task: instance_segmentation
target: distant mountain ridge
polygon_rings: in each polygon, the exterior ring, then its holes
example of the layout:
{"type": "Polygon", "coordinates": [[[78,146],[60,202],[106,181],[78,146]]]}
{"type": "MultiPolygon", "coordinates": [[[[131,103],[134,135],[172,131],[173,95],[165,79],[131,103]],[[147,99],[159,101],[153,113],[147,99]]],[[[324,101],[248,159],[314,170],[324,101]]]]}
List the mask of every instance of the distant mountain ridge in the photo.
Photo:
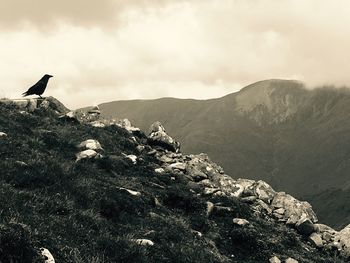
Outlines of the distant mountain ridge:
{"type": "MultiPolygon", "coordinates": [[[[182,149],[185,153],[195,153],[206,152],[231,175],[236,178],[240,177],[265,180],[278,190],[285,190],[301,198],[308,197],[320,217],[328,215],[328,207],[323,207],[324,203],[334,207],[343,207],[342,200],[335,199],[334,190],[349,191],[350,153],[350,92],[345,89],[324,88],[309,90],[299,81],[273,79],[255,83],[244,88],[240,91],[217,99],[202,100],[166,98],[150,100],[115,101],[99,105],[103,116],[111,118],[127,118],[135,125],[146,131],[151,123],[159,120],[173,136],[184,145],[182,149]],[[327,195],[327,202],[323,201],[327,195]]],[[[350,209],[346,207],[339,217],[335,214],[327,223],[337,226],[349,223],[350,209]]]]}

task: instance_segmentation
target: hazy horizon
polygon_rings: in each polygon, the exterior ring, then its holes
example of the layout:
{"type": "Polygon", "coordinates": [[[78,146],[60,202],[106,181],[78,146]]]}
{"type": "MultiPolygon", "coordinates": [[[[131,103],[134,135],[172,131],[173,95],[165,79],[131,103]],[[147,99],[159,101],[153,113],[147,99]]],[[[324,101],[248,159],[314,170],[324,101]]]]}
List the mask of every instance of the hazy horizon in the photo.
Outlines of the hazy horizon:
{"type": "Polygon", "coordinates": [[[0,97],[17,98],[46,73],[54,75],[50,82],[44,96],[53,96],[63,101],[71,109],[115,100],[146,99],[165,97],[204,99],[220,97],[238,90],[257,81],[268,79],[294,79],[302,81],[310,87],[329,84],[350,86],[350,68],[347,64],[350,59],[347,49],[350,43],[350,7],[350,2],[345,0],[276,1],[270,0],[227,0],[189,1],[153,0],[149,1],[135,0],[130,1],[108,0],[97,1],[87,0],[50,2],[39,0],[25,2],[18,0],[3,0],[0,12],[0,78],[2,82],[0,89],[0,97]]]}

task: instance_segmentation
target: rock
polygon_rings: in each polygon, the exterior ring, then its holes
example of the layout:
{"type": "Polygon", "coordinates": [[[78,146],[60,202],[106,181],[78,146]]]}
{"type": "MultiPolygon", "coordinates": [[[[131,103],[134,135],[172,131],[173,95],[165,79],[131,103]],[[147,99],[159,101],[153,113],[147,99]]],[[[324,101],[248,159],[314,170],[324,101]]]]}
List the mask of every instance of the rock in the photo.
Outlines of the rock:
{"type": "Polygon", "coordinates": [[[184,163],[176,162],[178,163],[173,163],[168,166],[173,169],[178,169],[184,171],[186,168],[186,164],[184,163]]]}
{"type": "Polygon", "coordinates": [[[162,168],[157,168],[156,167],[155,172],[161,174],[165,172],[166,171],[162,168]]]}
{"type": "Polygon", "coordinates": [[[160,122],[156,122],[151,125],[150,129],[150,133],[148,137],[149,141],[149,143],[153,145],[157,145],[174,152],[179,152],[180,150],[180,143],[177,142],[171,137],[167,134],[165,129],[160,122]]]}
{"type": "Polygon", "coordinates": [[[0,132],[0,137],[7,137],[7,134],[3,132],[0,132]]]}
{"type": "Polygon", "coordinates": [[[206,205],[207,205],[206,212],[207,217],[209,217],[212,213],[214,208],[214,204],[212,202],[208,201],[207,200],[206,205]]]}
{"type": "Polygon", "coordinates": [[[204,235],[200,232],[192,229],[190,230],[191,232],[192,233],[197,236],[200,237],[202,237],[204,235]]]}
{"type": "Polygon", "coordinates": [[[261,180],[257,181],[259,182],[255,182],[249,186],[247,186],[244,188],[244,192],[248,194],[252,194],[256,196],[261,200],[268,204],[270,204],[274,197],[276,193],[272,188],[272,187],[265,182],[261,180]]]}
{"type": "Polygon", "coordinates": [[[245,203],[254,203],[255,200],[256,202],[257,198],[256,196],[248,196],[246,197],[241,198],[241,201],[245,203]]]}
{"type": "Polygon", "coordinates": [[[117,126],[121,127],[127,130],[129,133],[138,132],[140,131],[140,129],[136,127],[132,126],[131,122],[127,119],[121,119],[123,120],[118,120],[117,126]]]}
{"type": "Polygon", "coordinates": [[[146,146],[140,145],[139,144],[136,148],[139,153],[142,153],[144,151],[145,147],[146,146]]]}
{"type": "Polygon", "coordinates": [[[249,221],[245,219],[238,218],[234,218],[233,221],[233,223],[241,226],[245,226],[245,225],[249,224],[249,221]]]}
{"type": "Polygon", "coordinates": [[[301,233],[303,235],[308,236],[312,234],[316,230],[313,224],[310,219],[306,218],[301,218],[296,224],[295,226],[299,233],[301,233]]]}
{"type": "Polygon", "coordinates": [[[203,187],[214,188],[214,186],[210,180],[208,179],[204,179],[206,180],[203,180],[195,184],[197,184],[203,186],[203,187]]]}
{"type": "Polygon", "coordinates": [[[17,161],[19,160],[15,161],[15,164],[19,166],[24,167],[28,166],[28,164],[22,161],[17,161]]]}
{"type": "Polygon", "coordinates": [[[216,174],[212,179],[215,185],[223,192],[227,195],[233,197],[241,197],[242,194],[244,190],[244,187],[238,183],[233,179],[229,176],[224,174],[216,174]]]}
{"type": "Polygon", "coordinates": [[[137,162],[137,156],[135,155],[126,155],[125,157],[129,159],[134,163],[132,164],[136,164],[137,162]]]}
{"type": "Polygon", "coordinates": [[[90,125],[97,128],[102,128],[106,127],[106,124],[100,121],[96,120],[91,122],[90,121],[90,125]]]}
{"type": "Polygon", "coordinates": [[[83,149],[89,149],[97,151],[98,150],[103,150],[103,149],[98,141],[93,139],[89,139],[87,140],[86,140],[82,142],[78,145],[78,148],[83,149]]]}
{"type": "Polygon", "coordinates": [[[331,227],[324,224],[314,224],[315,228],[318,233],[322,233],[327,232],[332,233],[334,234],[338,232],[332,228],[331,227]]]}
{"type": "Polygon", "coordinates": [[[139,192],[128,189],[122,187],[118,187],[118,189],[126,191],[131,195],[136,196],[141,196],[141,193],[139,192]]]}
{"type": "Polygon", "coordinates": [[[157,159],[164,163],[173,163],[174,161],[174,159],[169,157],[167,155],[163,155],[159,158],[157,159]]]}
{"type": "Polygon", "coordinates": [[[284,208],[280,208],[275,210],[272,212],[282,215],[285,213],[285,209],[284,208]]]}
{"type": "Polygon", "coordinates": [[[310,221],[314,223],[318,221],[316,215],[312,209],[311,205],[307,202],[302,202],[287,194],[283,192],[279,192],[277,193],[276,193],[271,204],[272,207],[276,209],[282,208],[285,209],[284,218],[284,220],[290,223],[291,224],[295,223],[302,218],[306,218],[310,219],[310,221]]]}
{"type": "Polygon", "coordinates": [[[52,255],[48,249],[44,248],[40,248],[40,252],[42,256],[43,256],[45,260],[44,262],[47,263],[55,263],[54,257],[52,255]]]}
{"type": "Polygon", "coordinates": [[[211,188],[205,187],[203,193],[205,195],[211,195],[220,190],[219,188],[211,188]]]}
{"type": "Polygon", "coordinates": [[[300,263],[298,261],[294,259],[289,257],[289,259],[288,257],[285,261],[285,263],[300,263]]]}
{"type": "Polygon", "coordinates": [[[315,247],[319,248],[323,247],[323,241],[321,235],[317,233],[313,233],[309,236],[309,240],[315,247]]]}
{"type": "Polygon", "coordinates": [[[132,239],[132,241],[142,246],[153,246],[154,244],[154,242],[148,239],[132,239]]]}
{"type": "Polygon", "coordinates": [[[269,261],[271,263],[281,263],[280,259],[276,256],[274,256],[270,258],[269,261]]]}
{"type": "Polygon", "coordinates": [[[80,122],[80,118],[78,116],[75,111],[69,111],[69,112],[63,115],[59,116],[59,119],[71,122],[79,123],[80,122]]]}
{"type": "Polygon", "coordinates": [[[336,235],[335,239],[338,240],[339,243],[341,248],[341,254],[346,258],[350,258],[350,224],[349,224],[336,235]]]}
{"type": "Polygon", "coordinates": [[[263,201],[259,199],[258,198],[257,202],[261,208],[265,210],[267,213],[267,214],[271,214],[272,212],[272,210],[270,206],[263,201]]]}
{"type": "Polygon", "coordinates": [[[99,158],[102,156],[99,154],[94,150],[89,149],[81,152],[80,152],[77,154],[76,155],[77,158],[76,161],[77,162],[83,159],[99,158]]]}

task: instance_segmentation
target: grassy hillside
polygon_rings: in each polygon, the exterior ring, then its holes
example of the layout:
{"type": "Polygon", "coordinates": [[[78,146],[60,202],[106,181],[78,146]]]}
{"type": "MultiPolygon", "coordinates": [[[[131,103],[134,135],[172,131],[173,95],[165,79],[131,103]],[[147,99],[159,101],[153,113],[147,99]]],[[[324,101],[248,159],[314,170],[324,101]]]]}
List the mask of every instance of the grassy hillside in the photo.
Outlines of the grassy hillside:
{"type": "Polygon", "coordinates": [[[31,113],[21,111],[14,106],[0,103],[0,131],[8,135],[0,137],[0,262],[44,262],[37,253],[40,246],[49,249],[57,262],[253,262],[267,262],[272,255],[277,255],[282,259],[292,257],[302,262],[343,262],[339,257],[314,248],[300,235],[293,229],[270,219],[264,213],[259,216],[246,204],[235,198],[208,196],[196,193],[188,178],[178,173],[168,171],[160,176],[154,169],[159,166],[159,161],[145,151],[140,152],[136,146],[142,145],[151,150],[144,133],[131,134],[115,125],[100,128],[59,118],[56,112],[51,109],[40,108],[31,113]],[[97,139],[103,147],[101,158],[76,161],[77,145],[87,139],[97,139]],[[208,218],[207,214],[207,201],[232,209],[212,213],[208,218]],[[232,217],[241,217],[250,221],[250,227],[242,227],[232,223],[232,217]],[[155,245],[142,246],[135,239],[150,239],[155,245]],[[126,155],[129,154],[137,155],[136,165],[126,155]],[[131,194],[126,189],[137,191],[137,195],[131,194]]]}
{"type": "MultiPolygon", "coordinates": [[[[265,180],[278,190],[285,190],[300,198],[310,198],[309,201],[313,202],[311,197],[331,188],[341,190],[345,184],[349,184],[350,161],[350,92],[346,89],[325,88],[313,90],[307,90],[297,81],[269,80],[253,84],[236,93],[217,99],[200,101],[200,100],[163,99],[143,101],[125,101],[105,103],[100,105],[102,114],[107,117],[129,118],[133,123],[145,130],[155,120],[161,121],[170,133],[183,144],[182,150],[187,153],[207,152],[212,159],[224,167],[227,172],[235,178],[240,177],[265,180]]],[[[325,220],[335,227],[350,223],[347,218],[340,214],[330,218],[324,219],[321,212],[321,220],[325,220]]],[[[326,204],[333,206],[344,200],[337,200],[330,196],[326,204]]]]}

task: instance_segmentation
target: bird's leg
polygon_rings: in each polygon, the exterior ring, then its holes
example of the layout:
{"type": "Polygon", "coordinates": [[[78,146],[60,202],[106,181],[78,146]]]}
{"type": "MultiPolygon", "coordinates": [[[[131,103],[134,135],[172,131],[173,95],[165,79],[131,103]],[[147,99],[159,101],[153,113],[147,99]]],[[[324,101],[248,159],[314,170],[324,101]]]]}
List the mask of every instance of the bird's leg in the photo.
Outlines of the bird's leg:
{"type": "Polygon", "coordinates": [[[43,99],[41,96],[41,95],[38,96],[42,99],[43,99]]]}

